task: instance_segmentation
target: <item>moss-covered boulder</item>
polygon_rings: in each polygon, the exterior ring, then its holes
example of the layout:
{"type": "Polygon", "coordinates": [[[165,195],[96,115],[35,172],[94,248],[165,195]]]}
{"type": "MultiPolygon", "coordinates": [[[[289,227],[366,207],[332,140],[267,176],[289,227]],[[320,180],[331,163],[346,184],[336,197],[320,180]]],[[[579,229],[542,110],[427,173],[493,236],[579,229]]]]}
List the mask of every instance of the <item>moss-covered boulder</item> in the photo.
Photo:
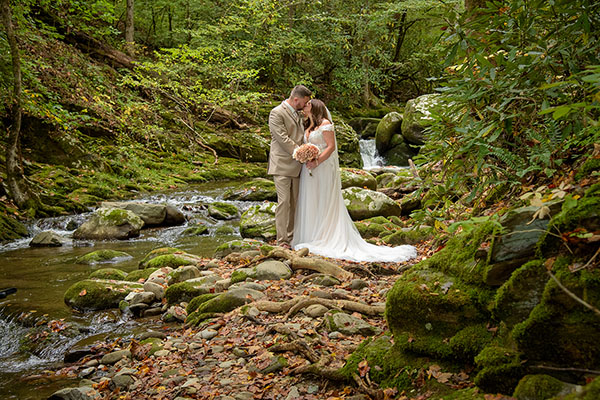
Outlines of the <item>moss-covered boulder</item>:
{"type": "Polygon", "coordinates": [[[29,247],[59,247],[66,243],[67,239],[61,235],[55,232],[51,231],[44,231],[35,235],[29,243],[29,247]]]}
{"type": "Polygon", "coordinates": [[[249,201],[277,201],[277,194],[275,188],[274,182],[271,180],[263,178],[258,178],[256,179],[242,183],[235,187],[227,190],[223,194],[223,199],[226,200],[249,201]]]}
{"type": "Polygon", "coordinates": [[[326,329],[330,332],[336,331],[349,336],[357,335],[368,336],[372,336],[381,333],[381,329],[370,324],[361,318],[338,311],[329,311],[324,318],[326,329]]]}
{"type": "Polygon", "coordinates": [[[177,304],[183,302],[188,302],[194,298],[201,295],[213,292],[215,291],[215,282],[222,278],[218,275],[214,274],[206,277],[193,279],[173,284],[166,289],[165,293],[165,297],[169,305],[170,304],[177,304]]]}
{"type": "Polygon", "coordinates": [[[27,236],[28,234],[27,228],[20,222],[14,218],[9,214],[7,209],[2,205],[0,205],[0,243],[18,239],[27,236]]]}
{"type": "Polygon", "coordinates": [[[187,266],[182,266],[175,269],[168,274],[167,280],[169,285],[177,283],[182,282],[200,277],[200,270],[192,265],[185,265],[187,266]]]}
{"type": "Polygon", "coordinates": [[[276,260],[267,260],[251,268],[240,268],[233,272],[231,278],[231,283],[235,283],[244,281],[248,278],[261,281],[264,280],[274,280],[289,279],[292,275],[292,270],[283,262],[276,260]]]}
{"type": "Polygon", "coordinates": [[[151,274],[155,272],[159,268],[148,268],[144,269],[140,269],[129,272],[123,280],[128,281],[137,282],[141,282],[145,281],[149,278],[151,274]]]}
{"type": "Polygon", "coordinates": [[[367,239],[372,238],[376,238],[386,236],[396,231],[402,227],[394,223],[390,220],[382,216],[378,216],[354,222],[354,224],[363,238],[367,239]]]}
{"type": "Polygon", "coordinates": [[[147,255],[140,263],[139,268],[159,268],[166,267],[175,268],[182,266],[192,265],[196,266],[200,265],[203,261],[201,257],[173,248],[163,248],[159,249],[156,249],[147,255]]]}
{"type": "Polygon", "coordinates": [[[596,377],[592,382],[583,387],[580,391],[564,396],[556,397],[552,400],[594,400],[600,398],[600,377],[596,377]]]}
{"type": "Polygon", "coordinates": [[[158,248],[151,251],[139,262],[139,268],[146,268],[149,261],[158,256],[171,254],[183,252],[183,251],[177,248],[169,247],[161,247],[163,248],[158,248]]]}
{"type": "Polygon", "coordinates": [[[273,202],[266,202],[259,205],[252,206],[242,214],[240,221],[240,235],[244,238],[261,239],[265,241],[269,241],[276,238],[275,218],[275,211],[277,204],[273,202]]]}
{"type": "Polygon", "coordinates": [[[374,138],[376,134],[377,127],[381,120],[380,118],[364,117],[357,117],[349,120],[348,123],[354,130],[362,139],[367,139],[374,138]]]}
{"type": "Polygon", "coordinates": [[[368,172],[362,169],[340,168],[341,180],[342,189],[350,187],[366,188],[372,190],[377,190],[377,182],[374,176],[368,172]]]}
{"type": "Polygon", "coordinates": [[[104,268],[93,272],[90,274],[90,278],[93,279],[114,280],[127,281],[127,273],[121,270],[113,268],[104,268]]]}
{"type": "Polygon", "coordinates": [[[412,174],[408,168],[403,168],[392,171],[385,172],[377,175],[376,178],[378,188],[399,188],[415,180],[412,174]]]}
{"type": "Polygon", "coordinates": [[[214,202],[208,205],[208,212],[209,216],[218,220],[228,220],[238,218],[240,214],[238,208],[234,205],[229,203],[221,202],[214,202]]]}
{"type": "Polygon", "coordinates": [[[167,213],[166,210],[166,205],[146,203],[144,202],[132,201],[134,202],[102,202],[100,207],[124,209],[131,211],[138,216],[144,221],[145,226],[155,226],[163,224],[167,213]]]}
{"type": "Polygon", "coordinates": [[[569,394],[573,392],[582,390],[580,386],[563,382],[551,376],[542,374],[538,375],[526,375],[520,380],[512,396],[518,400],[537,400],[550,399],[556,397],[561,397],[569,394]]]}
{"type": "Polygon", "coordinates": [[[198,223],[190,226],[183,231],[182,235],[187,236],[198,236],[205,235],[209,234],[209,229],[207,225],[203,223],[198,223]]]}
{"type": "Polygon", "coordinates": [[[395,112],[391,112],[384,116],[379,123],[376,129],[376,134],[375,138],[377,151],[381,154],[384,154],[389,149],[392,138],[395,134],[401,134],[401,129],[403,118],[402,114],[395,112]]]}
{"type": "Polygon", "coordinates": [[[205,129],[203,132],[203,140],[205,144],[214,149],[220,156],[234,158],[246,162],[263,162],[267,161],[269,148],[269,141],[262,136],[257,134],[253,130],[227,129],[220,129],[218,133],[205,129]]]}
{"type": "Polygon", "coordinates": [[[224,243],[219,245],[215,251],[214,258],[221,258],[226,256],[232,253],[236,253],[255,250],[260,250],[263,246],[267,245],[263,242],[258,240],[250,239],[245,239],[241,240],[235,240],[224,243]]]}
{"type": "Polygon", "coordinates": [[[353,187],[342,190],[344,202],[353,220],[361,220],[379,216],[389,217],[390,216],[398,216],[402,213],[399,204],[384,194],[382,193],[366,189],[353,187]]]}
{"type": "Polygon", "coordinates": [[[94,310],[101,310],[119,307],[120,301],[124,300],[127,295],[133,291],[143,291],[142,285],[138,283],[132,282],[108,280],[101,280],[87,279],[74,284],[65,292],[64,299],[66,305],[72,308],[85,311],[94,310]]]}
{"type": "Polygon", "coordinates": [[[383,236],[380,236],[383,243],[395,246],[406,244],[412,244],[412,245],[432,239],[435,234],[435,229],[427,226],[418,226],[411,228],[400,228],[394,231],[383,232],[383,236]]]}
{"type": "Polygon", "coordinates": [[[424,144],[426,139],[424,133],[425,128],[429,127],[434,121],[433,115],[440,115],[445,105],[442,94],[427,94],[408,101],[405,108],[401,125],[402,134],[408,143],[419,145],[424,144]]]}
{"type": "Polygon", "coordinates": [[[143,220],[131,211],[117,208],[100,208],[93,213],[91,217],[73,232],[73,238],[78,239],[106,240],[113,239],[123,240],[139,236],[140,231],[144,224],[143,220]]]}
{"type": "Polygon", "coordinates": [[[420,149],[419,146],[413,145],[405,141],[402,135],[398,134],[393,136],[390,144],[390,148],[384,153],[382,155],[387,165],[400,166],[409,166],[409,160],[414,159],[418,154],[420,149]]]}
{"type": "Polygon", "coordinates": [[[512,393],[525,371],[520,354],[511,347],[505,347],[494,344],[491,344],[483,349],[475,358],[475,363],[478,369],[477,375],[474,380],[477,386],[486,392],[491,393],[512,393]]]}
{"type": "Polygon", "coordinates": [[[341,167],[354,168],[363,168],[363,163],[360,151],[359,135],[358,135],[351,126],[342,122],[337,122],[335,125],[336,139],[339,158],[339,163],[341,167]]]}
{"type": "Polygon", "coordinates": [[[132,258],[132,256],[125,252],[113,250],[98,250],[86,254],[77,258],[76,262],[80,264],[112,263],[121,261],[132,258]]]}
{"type": "Polygon", "coordinates": [[[186,320],[186,325],[196,325],[202,321],[205,315],[210,315],[216,313],[226,313],[253,301],[259,300],[265,296],[262,292],[246,288],[235,288],[221,294],[220,295],[209,300],[201,303],[196,310],[189,314],[186,320]]]}

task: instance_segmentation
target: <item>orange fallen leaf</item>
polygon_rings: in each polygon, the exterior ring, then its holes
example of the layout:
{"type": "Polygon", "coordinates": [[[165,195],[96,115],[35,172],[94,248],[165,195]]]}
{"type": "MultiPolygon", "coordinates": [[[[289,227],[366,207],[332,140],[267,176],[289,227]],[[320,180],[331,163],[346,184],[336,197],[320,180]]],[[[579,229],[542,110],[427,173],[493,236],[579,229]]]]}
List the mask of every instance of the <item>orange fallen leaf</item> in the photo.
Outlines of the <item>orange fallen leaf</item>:
{"type": "Polygon", "coordinates": [[[79,294],[79,296],[85,296],[87,294],[87,290],[85,289],[83,289],[79,294]]]}

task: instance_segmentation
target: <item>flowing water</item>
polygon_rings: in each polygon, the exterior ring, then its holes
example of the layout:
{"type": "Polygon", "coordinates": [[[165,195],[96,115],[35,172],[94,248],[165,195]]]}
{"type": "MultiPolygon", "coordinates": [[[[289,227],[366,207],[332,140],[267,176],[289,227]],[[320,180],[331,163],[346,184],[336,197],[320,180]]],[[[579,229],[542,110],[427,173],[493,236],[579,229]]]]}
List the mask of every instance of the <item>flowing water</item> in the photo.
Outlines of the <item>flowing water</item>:
{"type": "Polygon", "coordinates": [[[359,143],[361,155],[363,162],[363,168],[366,169],[381,167],[385,166],[385,162],[384,158],[379,155],[376,148],[376,144],[374,139],[360,139],[359,143]]]}
{"type": "MultiPolygon", "coordinates": [[[[53,392],[63,387],[77,385],[74,381],[35,379],[36,375],[45,370],[61,366],[65,352],[95,339],[130,337],[137,331],[146,330],[157,322],[124,319],[117,310],[79,314],[74,312],[63,303],[64,292],[74,283],[88,277],[91,272],[100,268],[113,267],[129,272],[138,268],[138,263],[147,253],[156,248],[170,246],[204,257],[211,257],[216,247],[225,242],[239,238],[239,229],[236,222],[211,220],[202,205],[221,199],[219,197],[232,183],[225,183],[195,186],[184,192],[173,192],[136,199],[152,203],[170,202],[185,213],[189,223],[182,226],[143,230],[140,237],[124,241],[112,241],[94,242],[51,248],[33,248],[28,245],[31,237],[0,246],[0,289],[11,287],[18,289],[16,293],[0,300],[0,399],[40,399],[49,397],[53,392]],[[58,338],[33,354],[20,349],[23,338],[36,332],[32,325],[43,319],[50,320],[62,320],[81,329],[79,335],[58,338]],[[126,252],[133,257],[114,262],[91,265],[76,264],[76,258],[89,252],[103,249],[112,249],[126,252]],[[186,237],[182,233],[193,221],[203,221],[210,227],[211,235],[186,237]],[[235,233],[224,235],[217,235],[213,232],[222,225],[230,225],[235,233]]],[[[65,236],[69,235],[74,231],[67,229],[83,222],[90,216],[85,214],[37,220],[28,227],[32,236],[41,231],[52,230],[65,236]]],[[[232,202],[242,211],[251,206],[252,202],[232,202]]]]}

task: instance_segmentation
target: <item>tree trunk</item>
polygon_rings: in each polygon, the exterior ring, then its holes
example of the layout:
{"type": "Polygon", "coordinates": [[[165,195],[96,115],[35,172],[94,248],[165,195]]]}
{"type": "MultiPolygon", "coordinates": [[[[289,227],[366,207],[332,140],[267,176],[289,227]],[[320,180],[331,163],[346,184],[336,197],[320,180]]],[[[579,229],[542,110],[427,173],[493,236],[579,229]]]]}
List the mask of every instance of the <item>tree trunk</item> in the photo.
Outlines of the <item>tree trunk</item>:
{"type": "Polygon", "coordinates": [[[134,38],[134,0],[126,0],[126,14],[125,33],[125,37],[127,53],[131,56],[135,55],[134,54],[134,43],[135,45],[134,38]]]}
{"type": "Polygon", "coordinates": [[[20,158],[20,134],[22,114],[21,97],[22,86],[21,75],[21,67],[19,51],[17,40],[12,21],[12,15],[9,0],[0,0],[1,7],[0,12],[5,30],[10,49],[12,62],[13,80],[13,97],[11,106],[12,116],[12,120],[9,127],[7,148],[6,149],[6,174],[8,187],[10,195],[17,206],[21,207],[26,205],[30,199],[30,195],[25,181],[20,158]]]}

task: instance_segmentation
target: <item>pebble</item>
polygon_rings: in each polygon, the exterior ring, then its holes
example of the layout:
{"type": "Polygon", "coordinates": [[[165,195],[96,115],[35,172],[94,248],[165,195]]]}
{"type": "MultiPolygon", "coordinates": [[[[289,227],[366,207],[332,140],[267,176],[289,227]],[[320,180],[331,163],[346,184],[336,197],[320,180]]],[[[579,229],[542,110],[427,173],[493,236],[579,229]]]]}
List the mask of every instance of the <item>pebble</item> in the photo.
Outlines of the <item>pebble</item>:
{"type": "Polygon", "coordinates": [[[89,361],[84,364],[84,367],[97,367],[99,365],[99,361],[94,359],[89,361]]]}
{"type": "Polygon", "coordinates": [[[350,284],[350,288],[353,290],[360,290],[364,288],[368,287],[368,283],[363,280],[359,279],[353,279],[350,284]]]}
{"type": "Polygon", "coordinates": [[[173,346],[176,348],[180,350],[186,350],[188,347],[189,346],[185,343],[177,343],[173,346]]]}
{"type": "Polygon", "coordinates": [[[194,342],[189,344],[189,349],[192,350],[197,350],[203,347],[203,345],[199,343],[194,342]]]}
{"type": "Polygon", "coordinates": [[[154,356],[158,357],[162,357],[167,356],[171,353],[169,350],[162,349],[164,350],[160,350],[154,353],[154,356]]]}
{"type": "Polygon", "coordinates": [[[317,385],[309,385],[307,391],[308,394],[313,394],[318,392],[319,388],[317,385]]]}
{"type": "Polygon", "coordinates": [[[233,361],[224,361],[226,362],[221,362],[219,365],[220,368],[227,369],[231,368],[236,363],[233,361]]]}
{"type": "Polygon", "coordinates": [[[131,352],[128,350],[121,350],[106,354],[102,357],[102,358],[100,362],[101,364],[110,365],[117,363],[119,361],[124,358],[131,358],[131,352]]]}
{"type": "Polygon", "coordinates": [[[295,400],[300,398],[300,394],[297,387],[296,386],[292,386],[285,400],[295,400]]]}
{"type": "Polygon", "coordinates": [[[91,375],[95,372],[96,368],[94,367],[89,367],[80,371],[78,375],[78,378],[82,379],[91,375]]]}
{"type": "Polygon", "coordinates": [[[254,398],[254,394],[250,392],[246,391],[242,391],[233,395],[234,399],[237,400],[253,400],[254,398]]]}
{"type": "Polygon", "coordinates": [[[344,338],[344,335],[341,333],[337,331],[333,331],[328,334],[328,337],[331,339],[339,339],[344,338]]]}
{"type": "Polygon", "coordinates": [[[224,351],[224,347],[219,345],[215,345],[217,346],[212,346],[211,349],[212,354],[216,354],[220,353],[224,351]]]}
{"type": "Polygon", "coordinates": [[[200,337],[203,339],[209,340],[217,336],[218,336],[218,332],[216,330],[212,329],[205,329],[199,333],[200,337]]]}

